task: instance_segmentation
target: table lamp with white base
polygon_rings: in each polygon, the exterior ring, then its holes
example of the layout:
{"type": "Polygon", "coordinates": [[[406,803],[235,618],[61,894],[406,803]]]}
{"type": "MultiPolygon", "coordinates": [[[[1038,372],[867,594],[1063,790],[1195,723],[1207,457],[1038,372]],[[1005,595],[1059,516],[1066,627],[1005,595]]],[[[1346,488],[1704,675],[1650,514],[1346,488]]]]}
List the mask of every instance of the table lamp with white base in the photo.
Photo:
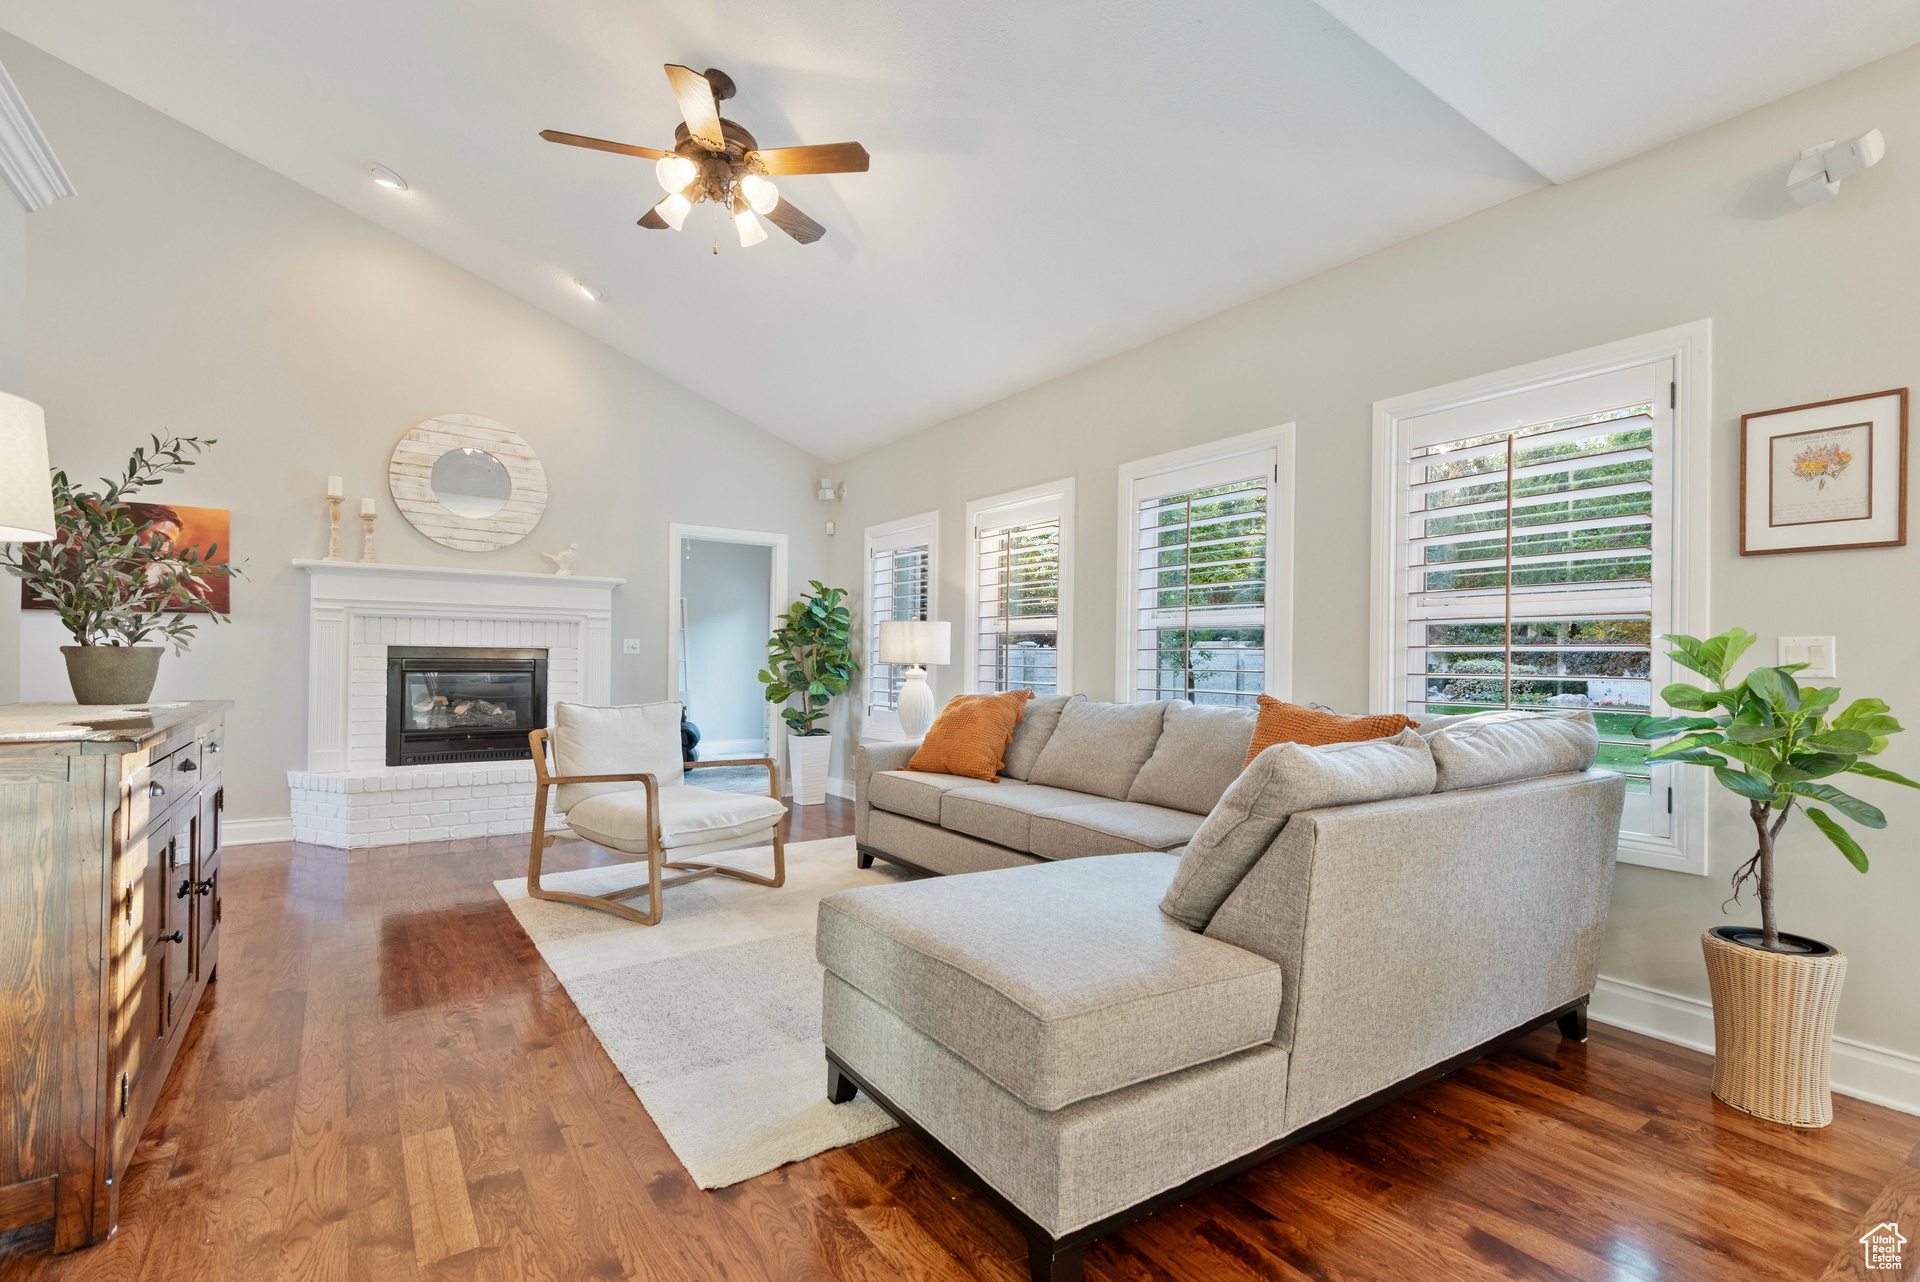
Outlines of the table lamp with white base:
{"type": "Polygon", "coordinates": [[[897,712],[902,732],[909,738],[922,738],[935,718],[935,700],[926,678],[925,665],[950,663],[950,622],[928,620],[886,620],[879,624],[879,663],[910,665],[897,698],[897,712]]]}

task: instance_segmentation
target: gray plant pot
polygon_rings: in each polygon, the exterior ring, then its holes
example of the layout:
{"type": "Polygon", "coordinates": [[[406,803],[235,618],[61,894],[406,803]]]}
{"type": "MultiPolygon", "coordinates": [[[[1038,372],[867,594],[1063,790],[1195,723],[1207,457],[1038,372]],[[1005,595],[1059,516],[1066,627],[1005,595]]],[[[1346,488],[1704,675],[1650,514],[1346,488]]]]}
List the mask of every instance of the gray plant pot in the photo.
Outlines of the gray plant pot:
{"type": "Polygon", "coordinates": [[[165,647],[147,646],[61,646],[76,701],[82,705],[117,705],[143,703],[149,698],[157,679],[157,669],[165,647]]]}

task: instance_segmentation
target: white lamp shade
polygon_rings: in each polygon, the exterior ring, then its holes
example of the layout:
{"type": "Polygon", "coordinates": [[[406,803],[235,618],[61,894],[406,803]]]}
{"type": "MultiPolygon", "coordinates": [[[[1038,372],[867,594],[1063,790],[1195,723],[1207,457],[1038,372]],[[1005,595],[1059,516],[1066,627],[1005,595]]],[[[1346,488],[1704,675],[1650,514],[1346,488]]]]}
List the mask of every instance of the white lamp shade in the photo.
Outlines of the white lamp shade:
{"type": "Polygon", "coordinates": [[[35,542],[53,538],[55,530],[48,452],[43,410],[38,404],[0,392],[0,542],[35,542]]]}
{"type": "Polygon", "coordinates": [[[886,620],[879,624],[879,663],[910,665],[946,664],[950,662],[950,642],[951,624],[945,621],[917,620],[886,620]]]}

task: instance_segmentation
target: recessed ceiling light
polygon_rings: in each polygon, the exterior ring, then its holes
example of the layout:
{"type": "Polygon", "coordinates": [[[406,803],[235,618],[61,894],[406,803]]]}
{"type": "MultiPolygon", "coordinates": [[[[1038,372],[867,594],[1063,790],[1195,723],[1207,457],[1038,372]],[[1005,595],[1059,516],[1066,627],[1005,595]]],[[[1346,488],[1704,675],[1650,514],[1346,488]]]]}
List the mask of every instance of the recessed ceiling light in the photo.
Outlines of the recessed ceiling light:
{"type": "Polygon", "coordinates": [[[368,169],[374,181],[381,186],[400,191],[408,190],[408,184],[400,175],[388,168],[378,164],[369,164],[368,169]]]}
{"type": "Polygon", "coordinates": [[[574,278],[572,284],[581,294],[591,301],[603,301],[606,296],[603,290],[578,278],[574,278]]]}

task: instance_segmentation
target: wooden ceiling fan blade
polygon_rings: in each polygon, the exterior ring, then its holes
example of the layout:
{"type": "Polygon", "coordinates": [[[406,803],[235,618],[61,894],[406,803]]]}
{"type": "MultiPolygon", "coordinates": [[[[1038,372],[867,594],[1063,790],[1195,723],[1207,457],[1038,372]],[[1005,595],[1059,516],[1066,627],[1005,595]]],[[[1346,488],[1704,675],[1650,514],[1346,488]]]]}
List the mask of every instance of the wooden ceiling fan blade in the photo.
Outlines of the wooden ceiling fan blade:
{"type": "Polygon", "coordinates": [[[712,84],[704,75],[687,67],[675,64],[665,64],[665,70],[690,134],[711,150],[723,151],[725,142],[720,126],[712,84]]]}
{"type": "Polygon", "coordinates": [[[853,172],[867,172],[871,157],[859,142],[838,143],[758,150],[748,154],[745,159],[752,170],[772,176],[853,172]]]}
{"type": "Polygon", "coordinates": [[[670,225],[659,215],[656,209],[650,208],[637,222],[638,226],[650,229],[670,229],[670,225]]]}
{"type": "Polygon", "coordinates": [[[552,130],[542,130],[539,136],[550,142],[598,150],[652,160],[657,160],[671,153],[655,149],[552,130]]]}
{"type": "Polygon", "coordinates": [[[810,244],[824,236],[826,229],[782,197],[772,210],[763,216],[801,244],[810,244]]]}

